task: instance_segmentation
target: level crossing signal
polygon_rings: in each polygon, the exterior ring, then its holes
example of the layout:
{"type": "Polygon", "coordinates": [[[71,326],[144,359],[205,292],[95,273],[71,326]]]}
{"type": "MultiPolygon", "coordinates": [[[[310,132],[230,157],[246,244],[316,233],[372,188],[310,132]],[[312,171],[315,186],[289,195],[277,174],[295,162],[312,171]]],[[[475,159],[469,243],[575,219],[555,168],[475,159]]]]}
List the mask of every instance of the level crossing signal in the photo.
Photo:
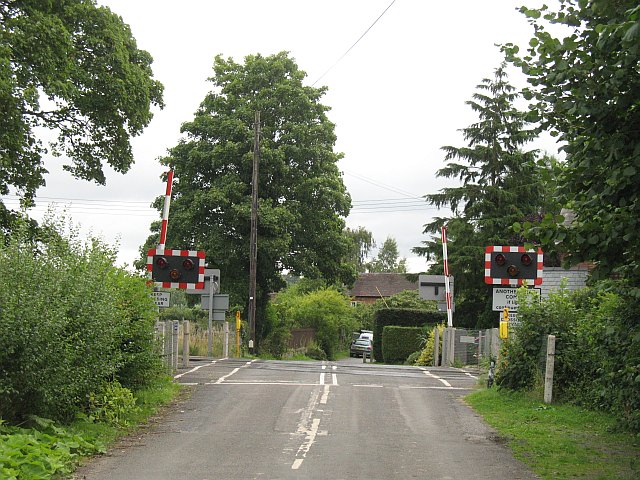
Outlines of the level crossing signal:
{"type": "Polygon", "coordinates": [[[485,283],[496,285],[508,285],[519,286],[526,282],[530,285],[540,285],[542,282],[543,260],[543,253],[541,249],[533,250],[528,250],[520,246],[489,246],[485,248],[485,283]]]}
{"type": "Polygon", "coordinates": [[[204,289],[205,252],[201,251],[154,249],[149,249],[147,259],[147,269],[155,286],[166,288],[197,289],[204,289]]]}

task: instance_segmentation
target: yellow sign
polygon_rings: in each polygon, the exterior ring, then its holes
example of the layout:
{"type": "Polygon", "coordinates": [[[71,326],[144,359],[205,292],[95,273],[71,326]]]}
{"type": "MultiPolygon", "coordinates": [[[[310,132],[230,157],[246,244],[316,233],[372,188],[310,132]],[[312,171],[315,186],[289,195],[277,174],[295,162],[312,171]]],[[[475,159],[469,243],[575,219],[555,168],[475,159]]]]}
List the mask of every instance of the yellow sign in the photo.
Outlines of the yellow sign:
{"type": "Polygon", "coordinates": [[[236,357],[240,357],[240,336],[241,324],[240,311],[236,311],[236,357]]]}
{"type": "Polygon", "coordinates": [[[501,321],[500,320],[499,331],[500,338],[504,339],[508,338],[508,329],[509,313],[509,309],[505,307],[503,311],[503,317],[501,321]]]}

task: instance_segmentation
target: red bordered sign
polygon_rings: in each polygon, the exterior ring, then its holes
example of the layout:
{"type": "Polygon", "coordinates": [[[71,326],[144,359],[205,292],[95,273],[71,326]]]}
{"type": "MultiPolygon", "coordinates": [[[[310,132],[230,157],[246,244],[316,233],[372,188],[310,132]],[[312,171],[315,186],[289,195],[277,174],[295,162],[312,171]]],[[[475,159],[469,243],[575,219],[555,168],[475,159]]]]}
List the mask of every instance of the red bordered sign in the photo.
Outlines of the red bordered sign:
{"type": "Polygon", "coordinates": [[[205,251],[157,249],[148,249],[147,270],[153,284],[158,287],[167,288],[194,289],[204,289],[205,251]]]}
{"type": "Polygon", "coordinates": [[[485,249],[485,283],[495,285],[502,285],[521,286],[525,282],[529,285],[541,285],[543,278],[543,253],[541,249],[533,250],[528,250],[521,246],[487,246],[485,249]]]}

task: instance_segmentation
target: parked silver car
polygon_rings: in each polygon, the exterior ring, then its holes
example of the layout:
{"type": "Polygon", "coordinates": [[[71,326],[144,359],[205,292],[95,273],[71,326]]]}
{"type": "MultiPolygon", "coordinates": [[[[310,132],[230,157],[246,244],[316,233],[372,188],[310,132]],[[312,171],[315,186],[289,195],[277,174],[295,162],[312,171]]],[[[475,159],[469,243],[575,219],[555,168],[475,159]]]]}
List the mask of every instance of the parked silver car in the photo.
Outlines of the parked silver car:
{"type": "Polygon", "coordinates": [[[366,338],[360,338],[351,344],[350,351],[350,357],[359,357],[366,353],[366,355],[370,358],[372,350],[372,341],[366,338]]]}

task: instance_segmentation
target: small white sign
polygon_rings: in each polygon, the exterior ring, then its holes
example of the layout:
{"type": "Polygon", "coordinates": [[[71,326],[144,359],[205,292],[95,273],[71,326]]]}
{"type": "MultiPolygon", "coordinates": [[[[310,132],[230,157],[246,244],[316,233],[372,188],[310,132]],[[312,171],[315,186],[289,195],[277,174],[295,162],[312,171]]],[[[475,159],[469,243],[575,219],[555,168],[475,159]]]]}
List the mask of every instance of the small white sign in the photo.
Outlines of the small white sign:
{"type": "Polygon", "coordinates": [[[151,296],[153,299],[157,307],[164,308],[165,308],[169,307],[170,299],[170,292],[151,292],[151,296]]]}
{"type": "MultiPolygon", "coordinates": [[[[514,312],[518,310],[517,295],[517,288],[501,287],[493,288],[493,311],[503,311],[505,307],[514,312]]],[[[540,297],[541,289],[531,289],[540,297]]]]}

